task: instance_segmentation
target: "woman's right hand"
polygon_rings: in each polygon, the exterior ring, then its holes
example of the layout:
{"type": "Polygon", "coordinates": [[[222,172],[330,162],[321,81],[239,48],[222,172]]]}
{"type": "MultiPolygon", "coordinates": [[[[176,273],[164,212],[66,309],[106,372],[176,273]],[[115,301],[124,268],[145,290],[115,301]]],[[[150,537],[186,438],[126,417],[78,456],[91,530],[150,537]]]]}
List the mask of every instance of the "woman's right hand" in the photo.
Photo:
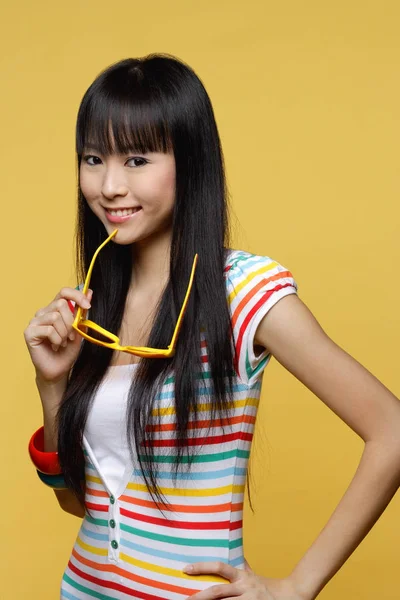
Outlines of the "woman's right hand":
{"type": "Polygon", "coordinates": [[[66,300],[70,300],[85,309],[90,308],[84,303],[92,299],[92,290],[89,289],[86,296],[79,290],[64,286],[49,305],[38,310],[24,331],[24,337],[33,363],[36,371],[36,378],[44,383],[54,384],[67,378],[70,371],[79,354],[82,338],[72,327],[76,311],[72,313],[66,300]]]}

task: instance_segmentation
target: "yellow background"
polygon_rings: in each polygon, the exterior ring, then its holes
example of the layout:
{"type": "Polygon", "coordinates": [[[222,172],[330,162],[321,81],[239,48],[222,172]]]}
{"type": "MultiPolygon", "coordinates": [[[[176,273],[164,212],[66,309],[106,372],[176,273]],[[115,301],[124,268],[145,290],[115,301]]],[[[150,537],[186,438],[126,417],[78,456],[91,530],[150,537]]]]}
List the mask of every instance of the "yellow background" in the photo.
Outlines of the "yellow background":
{"type": "MultiPolygon", "coordinates": [[[[23,1],[3,4],[0,17],[1,211],[2,302],[1,501],[2,526],[0,600],[56,600],[60,581],[80,520],[61,512],[52,493],[39,482],[27,454],[27,439],[41,423],[41,408],[23,332],[36,311],[50,302],[61,286],[74,284],[72,239],[75,217],[74,128],[77,108],[85,90],[100,70],[119,59],[166,51],[188,62],[203,80],[212,100],[225,152],[229,185],[235,214],[235,247],[274,257],[292,271],[299,285],[299,293],[328,333],[399,396],[399,218],[400,61],[399,32],[400,6],[396,1],[317,0],[259,1],[226,0],[127,2],[72,0],[64,3],[23,1]]],[[[274,360],[267,368],[252,457],[252,493],[256,514],[245,508],[245,555],[255,571],[266,576],[284,576],[294,566],[328,519],[355,472],[364,443],[300,383],[274,360]]],[[[324,600],[393,600],[399,598],[400,499],[398,493],[376,526],[319,597],[324,600]]]]}

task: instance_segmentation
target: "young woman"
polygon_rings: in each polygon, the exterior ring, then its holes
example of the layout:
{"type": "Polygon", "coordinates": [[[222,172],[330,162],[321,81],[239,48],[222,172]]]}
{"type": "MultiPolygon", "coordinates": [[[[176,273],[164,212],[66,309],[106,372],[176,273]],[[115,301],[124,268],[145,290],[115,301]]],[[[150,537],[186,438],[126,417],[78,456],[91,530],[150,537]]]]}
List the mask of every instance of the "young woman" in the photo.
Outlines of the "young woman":
{"type": "Polygon", "coordinates": [[[30,452],[41,479],[53,488],[63,509],[84,519],[62,581],[61,599],[185,599],[240,598],[250,600],[313,600],[370,530],[398,488],[400,473],[400,405],[397,398],[358,362],[337,346],[324,332],[297,294],[297,285],[291,273],[273,259],[230,248],[227,221],[227,200],[222,151],[211,104],[203,85],[191,68],[170,55],[151,55],[145,58],[124,60],[103,71],[86,91],[77,116],[76,146],[79,174],[77,248],[78,287],[63,287],[46,307],[39,309],[23,333],[36,371],[36,381],[43,408],[44,426],[31,437],[30,452]],[[242,513],[248,461],[264,369],[272,355],[349,425],[366,443],[358,471],[326,526],[293,570],[284,579],[266,578],[253,572],[243,557],[242,513]]]}

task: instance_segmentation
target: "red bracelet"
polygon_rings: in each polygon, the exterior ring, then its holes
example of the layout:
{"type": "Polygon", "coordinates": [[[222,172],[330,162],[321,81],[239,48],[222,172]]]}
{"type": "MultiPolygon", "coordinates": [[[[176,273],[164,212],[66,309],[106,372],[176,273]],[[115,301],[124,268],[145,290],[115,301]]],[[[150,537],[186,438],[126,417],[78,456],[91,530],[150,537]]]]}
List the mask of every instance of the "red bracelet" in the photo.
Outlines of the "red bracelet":
{"type": "Polygon", "coordinates": [[[32,436],[29,443],[29,447],[28,447],[31,460],[38,471],[47,475],[57,475],[62,473],[59,462],[58,456],[58,452],[44,452],[44,428],[42,425],[32,436]]]}

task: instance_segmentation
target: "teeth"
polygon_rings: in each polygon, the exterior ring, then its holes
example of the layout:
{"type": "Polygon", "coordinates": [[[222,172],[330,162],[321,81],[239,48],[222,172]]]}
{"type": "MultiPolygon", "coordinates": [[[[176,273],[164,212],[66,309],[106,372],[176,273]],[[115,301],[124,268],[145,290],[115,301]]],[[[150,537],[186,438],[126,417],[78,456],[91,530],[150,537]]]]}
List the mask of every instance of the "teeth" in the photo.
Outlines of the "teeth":
{"type": "Polygon", "coordinates": [[[136,211],[140,209],[137,208],[130,208],[132,209],[116,210],[111,210],[107,211],[113,216],[125,216],[131,214],[136,211]]]}

